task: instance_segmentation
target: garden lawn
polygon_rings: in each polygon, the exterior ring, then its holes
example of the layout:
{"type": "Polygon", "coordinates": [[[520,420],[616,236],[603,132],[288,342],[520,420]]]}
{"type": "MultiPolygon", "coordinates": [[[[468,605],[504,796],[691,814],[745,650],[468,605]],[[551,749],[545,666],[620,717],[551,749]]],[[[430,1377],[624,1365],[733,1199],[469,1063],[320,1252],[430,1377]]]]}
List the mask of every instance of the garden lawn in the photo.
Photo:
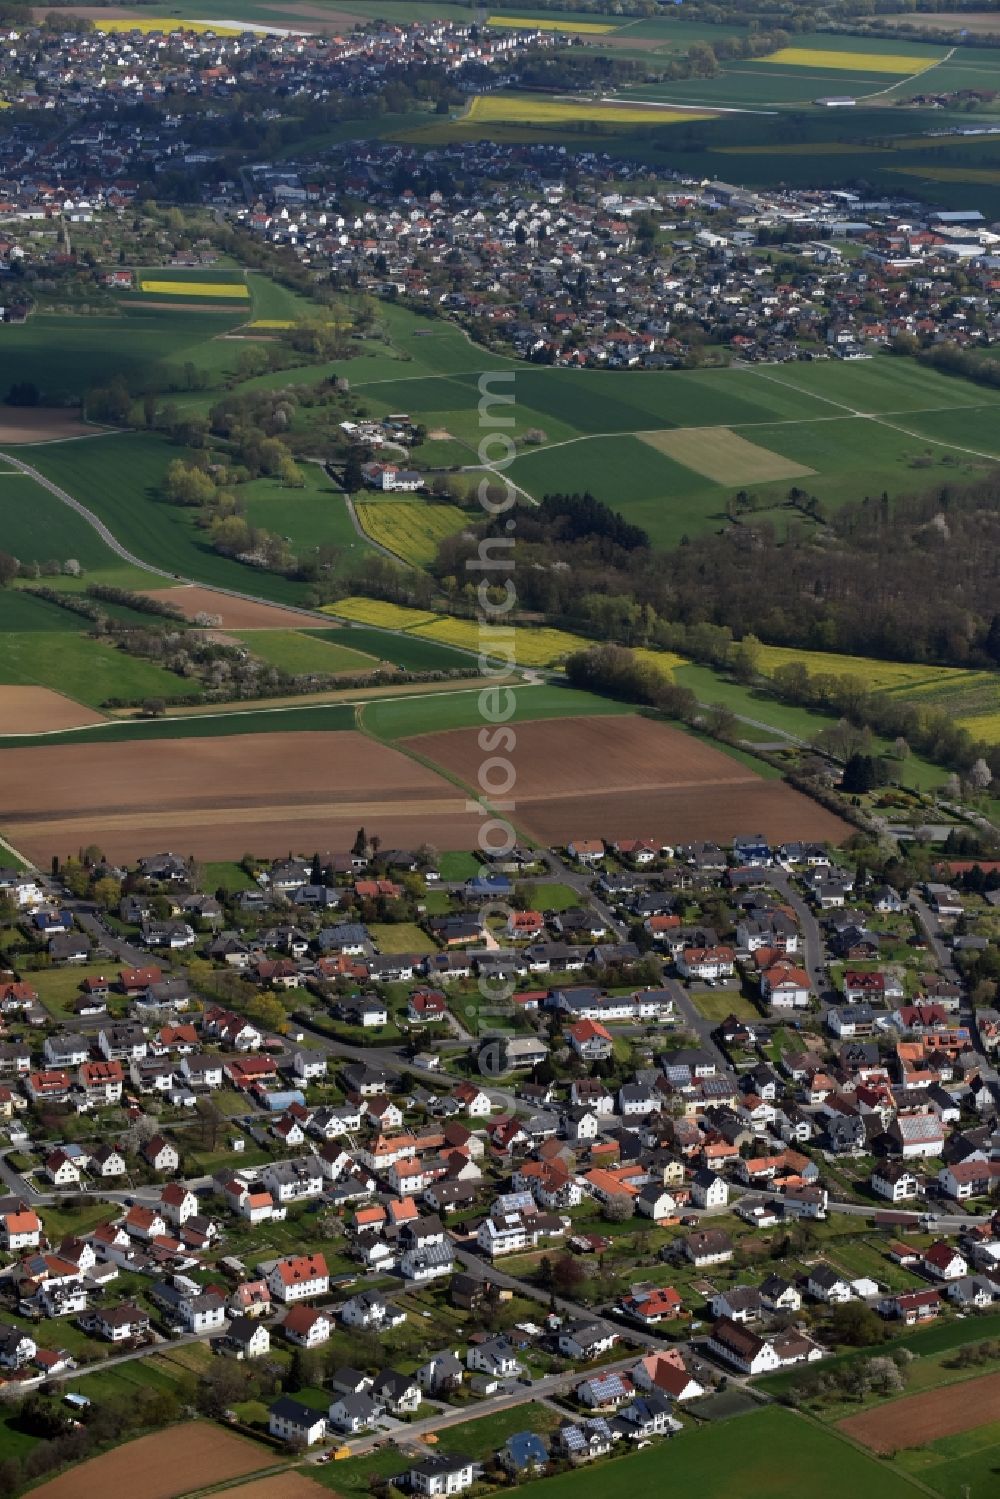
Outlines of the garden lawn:
{"type": "Polygon", "coordinates": [[[727,991],[692,993],[691,998],[698,1013],[704,1018],[715,1023],[720,1023],[733,1014],[739,1020],[752,1023],[761,1021],[761,1013],[750,1001],[740,994],[727,991]]]}
{"type": "Polygon", "coordinates": [[[208,862],[203,866],[205,890],[213,891],[222,888],[231,893],[256,888],[256,882],[237,863],[226,861],[221,862],[208,862]]]}
{"type": "Polygon", "coordinates": [[[544,1434],[551,1433],[559,1422],[559,1418],[551,1408],[541,1403],[531,1401],[529,1397],[524,1403],[488,1416],[443,1428],[438,1434],[438,1451],[468,1456],[480,1461],[486,1461],[503,1446],[509,1436],[519,1432],[528,1431],[544,1434]]]}
{"type": "Polygon", "coordinates": [[[442,879],[449,881],[464,881],[475,877],[482,869],[481,863],[473,854],[460,851],[450,851],[439,854],[438,867],[442,879]]]}
{"type": "Polygon", "coordinates": [[[426,932],[414,923],[374,923],[369,926],[370,933],[380,952],[385,954],[410,953],[428,953],[437,951],[436,945],[426,932]]]}
{"type": "Polygon", "coordinates": [[[525,883],[530,893],[533,908],[545,913],[557,913],[565,911],[580,904],[580,894],[571,887],[565,884],[537,882],[529,878],[525,883]]]}

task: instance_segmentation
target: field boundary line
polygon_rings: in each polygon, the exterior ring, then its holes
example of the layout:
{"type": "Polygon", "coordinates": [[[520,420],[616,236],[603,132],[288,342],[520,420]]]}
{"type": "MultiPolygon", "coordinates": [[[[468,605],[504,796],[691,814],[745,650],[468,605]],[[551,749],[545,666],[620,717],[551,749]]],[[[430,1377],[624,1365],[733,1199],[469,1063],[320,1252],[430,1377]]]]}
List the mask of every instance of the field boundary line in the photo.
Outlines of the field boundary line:
{"type": "MultiPolygon", "coordinates": [[[[854,420],[873,420],[891,424],[883,419],[892,416],[909,416],[963,410],[977,411],[993,409],[989,403],[956,404],[903,409],[899,411],[866,412],[844,407],[842,414],[758,420],[743,422],[731,422],[584,433],[550,443],[531,447],[518,453],[519,460],[546,453],[582,442],[628,437],[640,438],[665,433],[709,432],[721,428],[735,432],[755,429],[854,420]]],[[[464,465],[461,472],[495,472],[491,465],[464,465]]],[[[770,377],[772,381],[806,396],[813,396],[811,392],[770,377]]],[[[752,369],[763,378],[768,378],[755,367],[739,366],[736,368],[752,369]]],[[[913,437],[921,440],[922,434],[909,433],[913,437]]],[[[826,397],[815,396],[819,400],[830,400],[826,397]]],[[[507,479],[516,490],[520,487],[507,479]]]]}
{"type": "MultiPolygon", "coordinates": [[[[0,734],[0,738],[33,740],[80,733],[87,729],[99,732],[110,727],[139,726],[150,724],[184,724],[209,720],[228,720],[251,716],[275,715],[302,712],[326,708],[350,707],[361,708],[381,702],[425,701],[429,698],[447,697],[477,693],[483,690],[482,685],[458,688],[428,694],[417,692],[385,698],[348,698],[325,702],[314,702],[257,708],[250,706],[231,711],[205,712],[172,716],[157,719],[129,718],[113,718],[92,724],[30,733],[0,734]]],[[[539,682],[519,682],[519,686],[539,686],[545,683],[539,682]]]]}
{"type": "MultiPolygon", "coordinates": [[[[849,412],[855,416],[875,423],[922,442],[979,457],[991,462],[1000,463],[1000,453],[988,453],[943,440],[926,437],[920,433],[913,432],[895,422],[887,420],[888,416],[896,414],[923,414],[936,408],[926,408],[908,413],[878,413],[857,411],[828,397],[820,396],[816,398],[849,412]]],[[[768,376],[757,370],[759,376],[790,390],[800,389],[774,376],[768,376]]],[[[944,410],[977,409],[963,407],[943,407],[935,409],[944,410]]]]}
{"type": "Polygon", "coordinates": [[[37,469],[3,449],[0,453],[0,459],[10,463],[19,471],[32,478],[43,488],[82,517],[97,533],[114,554],[138,569],[174,581],[177,575],[143,561],[124,546],[97,515],[37,469]]]}
{"type": "Polygon", "coordinates": [[[0,849],[4,850],[10,854],[13,858],[19,862],[30,872],[38,872],[37,866],[25,855],[19,850],[2,835],[0,835],[0,849]]]}
{"type": "Polygon", "coordinates": [[[880,418],[874,418],[882,425],[888,428],[932,445],[945,447],[972,456],[980,457],[996,463],[1000,463],[1000,453],[987,453],[957,444],[938,439],[927,437],[923,434],[911,432],[896,423],[880,418]]]}
{"type": "Polygon", "coordinates": [[[816,1417],[801,1411],[797,1411],[793,1413],[807,1423],[825,1432],[830,1432],[847,1445],[876,1463],[897,1478],[910,1482],[914,1488],[934,1499],[941,1499],[940,1492],[932,1488],[921,1479],[909,1472],[905,1472],[895,1467],[889,1459],[858,1442],[839,1429],[836,1424],[829,1424],[822,1422],[816,1417]]]}
{"type": "Polygon", "coordinates": [[[957,46],[953,45],[943,57],[933,61],[923,68],[897,81],[888,87],[863,95],[856,96],[861,100],[868,100],[890,94],[900,87],[911,82],[915,79],[924,77],[936,68],[949,61],[957,50],[957,46]]]}

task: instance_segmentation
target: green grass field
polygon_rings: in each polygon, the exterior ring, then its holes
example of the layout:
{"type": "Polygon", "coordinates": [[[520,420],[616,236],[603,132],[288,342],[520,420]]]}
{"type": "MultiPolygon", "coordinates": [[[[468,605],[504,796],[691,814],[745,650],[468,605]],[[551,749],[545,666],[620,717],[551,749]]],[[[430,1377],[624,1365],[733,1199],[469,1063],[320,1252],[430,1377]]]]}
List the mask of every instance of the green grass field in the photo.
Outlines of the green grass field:
{"type": "MultiPolygon", "coordinates": [[[[305,705],[278,711],[248,708],[199,716],[119,721],[73,733],[72,744],[91,743],[234,736],[252,733],[276,733],[288,730],[299,732],[323,732],[355,728],[355,711],[353,705],[336,703],[328,705],[305,705]]],[[[66,735],[51,733],[25,737],[0,736],[0,749],[34,747],[67,743],[66,735]]]]}
{"type": "MultiPolygon", "coordinates": [[[[390,742],[421,734],[481,725],[484,720],[478,689],[435,697],[388,699],[365,704],[360,713],[361,726],[375,737],[390,742]]],[[[548,683],[535,687],[519,687],[516,692],[516,706],[509,722],[588,715],[607,715],[629,712],[628,706],[566,687],[548,683]]]]}
{"type": "MultiPolygon", "coordinates": [[[[320,548],[336,550],[333,573],[336,577],[358,564],[368,549],[367,543],[355,531],[340,492],[331,482],[317,463],[307,463],[300,466],[304,481],[303,487],[296,489],[284,487],[274,479],[258,479],[240,488],[240,498],[248,521],[253,525],[287,538],[296,554],[303,555],[320,548]]],[[[239,567],[245,579],[248,569],[239,567]]],[[[262,591],[254,585],[253,592],[262,591]]]]}
{"type": "MultiPolygon", "coordinates": [[[[4,353],[18,369],[19,378],[33,381],[51,402],[79,398],[87,389],[120,375],[138,392],[152,380],[162,384],[177,376],[186,360],[202,366],[206,347],[215,335],[246,319],[246,304],[218,314],[144,308],[139,300],[119,315],[82,317],[36,314],[25,323],[4,328],[4,353]]],[[[238,345],[222,343],[215,346],[234,366],[238,345]]]]}
{"type": "Polygon", "coordinates": [[[78,617],[44,600],[35,598],[26,592],[17,589],[10,588],[0,590],[0,632],[39,632],[78,633],[82,621],[78,617]]]}
{"type": "Polygon", "coordinates": [[[1000,1471],[1000,1420],[964,1433],[935,1440],[923,1446],[898,1453],[894,1465],[947,1499],[995,1499],[1000,1471]]]}
{"type": "Polygon", "coordinates": [[[146,698],[188,696],[195,702],[200,696],[200,689],[189,681],[150,662],[131,656],[112,646],[83,635],[53,631],[4,633],[0,641],[0,683],[45,686],[67,693],[81,702],[96,708],[113,699],[131,702],[146,698]]]}
{"type": "Polygon", "coordinates": [[[215,553],[195,524],[192,510],[168,504],[160,496],[160,487],[168,462],[184,453],[157,434],[136,432],[82,442],[58,443],[32,449],[32,464],[98,514],[118,539],[141,559],[201,582],[247,591],[252,580],[252,591],[278,602],[300,602],[303,586],[273,573],[252,569],[215,553]]]}
{"type": "Polygon", "coordinates": [[[340,629],[327,631],[307,631],[309,635],[329,640],[355,648],[380,660],[387,661],[403,670],[416,672],[435,671],[448,671],[467,667],[471,664],[468,653],[411,635],[398,634],[368,626],[346,626],[340,629]]]}
{"type": "MultiPolygon", "coordinates": [[[[589,489],[648,530],[655,544],[671,547],[687,535],[725,523],[725,503],[745,481],[735,470],[732,483],[717,482],[637,437],[640,433],[726,426],[748,441],[815,472],[799,482],[834,507],[879,485],[893,495],[938,480],[981,477],[998,446],[993,435],[1000,399],[995,394],[904,360],[882,357],[860,365],[828,360],[771,368],[654,372],[579,371],[522,366],[517,371],[514,433],[541,428],[546,441],[521,452],[511,469],[512,478],[537,499],[547,492],[589,489]],[[624,493],[620,476],[630,476],[624,493]]],[[[502,361],[470,345],[457,329],[393,308],[384,319],[385,331],[405,362],[381,356],[344,365],[353,386],[377,414],[401,410],[466,442],[474,442],[478,411],[478,377],[470,368],[470,358],[483,370],[502,369],[502,361]]],[[[782,506],[790,486],[788,479],[752,484],[762,506],[782,506]]],[[[713,448],[712,433],[705,432],[706,453],[713,448]]]]}
{"type": "Polygon", "coordinates": [[[684,1433],[669,1442],[523,1487],[527,1499],[567,1499],[571,1494],[586,1499],[630,1499],[641,1491],[697,1494],[702,1499],[825,1499],[842,1499],[846,1491],[856,1499],[914,1499],[920,1491],[909,1479],[870,1457],[837,1436],[788,1411],[772,1407],[684,1433]]]}
{"type": "MultiPolygon", "coordinates": [[[[239,632],[238,638],[246,644],[255,656],[293,675],[359,673],[371,670],[378,664],[372,656],[349,648],[336,639],[292,630],[258,630],[239,632]]],[[[329,632],[333,636],[344,632],[329,632]]]]}
{"type": "MultiPolygon", "coordinates": [[[[37,563],[43,565],[53,559],[61,565],[71,558],[79,562],[84,571],[114,569],[121,566],[121,562],[86,520],[61,502],[32,478],[17,472],[0,473],[0,531],[4,548],[25,564],[37,563]]],[[[72,445],[78,450],[86,444],[79,442],[72,445]]]]}

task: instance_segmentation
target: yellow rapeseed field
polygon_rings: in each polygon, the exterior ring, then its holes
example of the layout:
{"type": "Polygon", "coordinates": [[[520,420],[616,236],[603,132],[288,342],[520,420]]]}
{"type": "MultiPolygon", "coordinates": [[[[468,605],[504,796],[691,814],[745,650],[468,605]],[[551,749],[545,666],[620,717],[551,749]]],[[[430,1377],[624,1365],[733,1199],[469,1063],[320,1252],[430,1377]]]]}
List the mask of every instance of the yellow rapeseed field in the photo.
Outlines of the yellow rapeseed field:
{"type": "MultiPolygon", "coordinates": [[[[519,667],[549,667],[575,651],[588,648],[595,642],[557,629],[520,627],[512,628],[512,647],[519,667]]],[[[503,628],[503,621],[499,619],[497,632],[491,632],[489,628],[482,629],[476,620],[439,616],[433,623],[422,625],[412,631],[414,636],[488,655],[492,643],[501,654],[506,654],[506,639],[499,633],[503,628]]]]}
{"type": "Polygon", "coordinates": [[[158,32],[171,33],[181,31],[200,33],[211,32],[220,36],[239,36],[243,30],[255,30],[259,28],[249,26],[242,28],[209,22],[161,17],[152,18],[100,19],[95,22],[95,28],[103,32],[122,32],[139,31],[145,33],[158,32]]]}
{"type": "Polygon", "coordinates": [[[536,30],[545,31],[558,31],[570,34],[602,34],[617,30],[616,24],[589,22],[566,22],[554,19],[509,18],[501,16],[490,16],[487,20],[488,25],[499,28],[536,30]]]}
{"type": "Polygon", "coordinates": [[[433,621],[438,617],[433,613],[360,596],[351,596],[333,604],[324,606],[321,611],[362,624],[399,631],[408,631],[419,625],[433,621]]]}
{"type": "Polygon", "coordinates": [[[256,319],[244,325],[250,329],[283,330],[291,328],[296,325],[292,320],[276,319],[256,319]]]}
{"type": "Polygon", "coordinates": [[[908,166],[889,169],[895,174],[942,182],[960,182],[993,185],[1000,184],[1000,170],[992,168],[979,168],[968,166],[955,167],[943,166],[908,166]]]}
{"type": "Polygon", "coordinates": [[[373,500],[356,502],[355,507],[362,528],[371,539],[403,559],[418,566],[425,566],[434,560],[440,541],[465,527],[466,515],[457,506],[373,500]]]}
{"type": "Polygon", "coordinates": [[[889,148],[864,145],[853,141],[847,142],[828,141],[803,143],[786,142],[763,145],[749,145],[712,148],[713,154],[748,156],[763,155],[772,156],[776,154],[794,156],[838,155],[843,154],[885,154],[889,148]]]}
{"type": "Polygon", "coordinates": [[[242,283],[218,282],[177,281],[141,278],[139,283],[141,292],[153,294],[182,297],[242,300],[249,298],[249,289],[242,283]]]}
{"type": "Polygon", "coordinates": [[[991,745],[1000,744],[1000,711],[995,713],[961,718],[957,720],[960,727],[966,729],[974,739],[983,741],[991,745]]]}
{"type": "Polygon", "coordinates": [[[572,101],[512,94],[476,95],[464,118],[479,123],[502,123],[548,125],[572,125],[587,122],[596,122],[615,125],[658,125],[715,118],[711,111],[664,109],[581,99],[572,101]]]}
{"type": "Polygon", "coordinates": [[[885,691],[904,689],[910,691],[963,685],[971,675],[966,669],[879,660],[838,653],[801,650],[764,645],[760,647],[759,663],[761,671],[769,675],[782,666],[792,663],[799,663],[812,675],[859,676],[872,690],[885,691]]]}
{"type": "Polygon", "coordinates": [[[786,47],[760,58],[761,62],[780,65],[838,70],[855,73],[911,74],[921,72],[933,65],[941,59],[902,54],[855,52],[792,47],[786,47]]]}

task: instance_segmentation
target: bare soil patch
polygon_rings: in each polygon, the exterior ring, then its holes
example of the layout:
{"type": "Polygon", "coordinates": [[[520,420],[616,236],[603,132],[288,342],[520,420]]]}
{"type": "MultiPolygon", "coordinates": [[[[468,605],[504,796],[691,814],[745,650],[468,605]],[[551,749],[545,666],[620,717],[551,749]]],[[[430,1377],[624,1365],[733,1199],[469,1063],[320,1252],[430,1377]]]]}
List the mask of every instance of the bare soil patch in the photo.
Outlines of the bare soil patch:
{"type": "MultiPolygon", "coordinates": [[[[634,789],[649,790],[661,785],[696,788],[714,784],[743,784],[757,779],[753,772],[735,760],[690,735],[636,715],[586,717],[529,722],[515,725],[517,744],[510,757],[517,770],[517,797],[564,796],[595,792],[603,794],[634,789]]],[[[476,728],[421,735],[407,743],[464,780],[475,783],[483,756],[476,728]]]]}
{"type": "Polygon", "coordinates": [[[76,408],[19,408],[0,405],[0,444],[28,444],[103,434],[107,429],[81,420],[76,408]]]}
{"type": "MultiPolygon", "coordinates": [[[[765,779],[710,745],[670,727],[637,716],[553,720],[516,725],[516,745],[508,756],[516,772],[513,821],[547,844],[561,844],[575,837],[654,837],[669,843],[703,838],[726,842],[749,826],[775,841],[794,839],[839,842],[851,831],[846,823],[783,783],[765,779]]],[[[471,786],[476,786],[484,755],[478,745],[478,730],[465,729],[414,737],[406,743],[471,786]]]]}
{"type": "Polygon", "coordinates": [[[668,53],[672,50],[668,42],[661,38],[650,38],[636,37],[626,27],[616,33],[593,33],[579,35],[578,40],[598,47],[627,48],[631,50],[668,53]]]}
{"type": "Polygon", "coordinates": [[[449,440],[453,440],[452,435],[446,428],[437,427],[428,431],[427,436],[427,440],[442,441],[449,440]]]}
{"type": "Polygon", "coordinates": [[[996,1420],[1000,1405],[1000,1373],[994,1373],[889,1402],[838,1422],[838,1429],[877,1453],[889,1453],[900,1449],[927,1445],[936,1439],[961,1433],[996,1420]]]}
{"type": "Polygon", "coordinates": [[[275,605],[237,597],[206,587],[194,585],[185,585],[173,588],[140,590],[149,597],[168,603],[181,610],[189,620],[200,614],[219,616],[221,629],[234,631],[262,629],[286,630],[290,628],[301,629],[313,623],[314,627],[337,628],[337,622],[326,616],[317,616],[312,621],[309,615],[275,605]]]}
{"type": "Polygon", "coordinates": [[[182,301],[175,298],[160,300],[144,296],[140,302],[136,302],[131,305],[141,309],[148,308],[216,314],[223,311],[229,313],[233,310],[233,299],[213,302],[205,297],[196,301],[182,301]]]}
{"type": "MultiPolygon", "coordinates": [[[[102,7],[65,5],[59,7],[61,13],[93,20],[122,19],[149,19],[149,11],[115,7],[112,9],[107,6],[102,7]]],[[[31,7],[31,14],[33,21],[40,22],[53,11],[50,6],[31,7]]]]}
{"type": "Polygon", "coordinates": [[[0,720],[5,734],[26,734],[43,733],[104,722],[104,716],[89,707],[85,707],[56,691],[48,688],[29,686],[0,685],[0,720]]]}
{"type": "MultiPolygon", "coordinates": [[[[137,1439],[75,1467],[33,1491],[39,1499],[106,1499],[106,1495],[133,1493],[145,1499],[177,1499],[177,1496],[266,1468],[274,1463],[274,1454],[241,1437],[204,1422],[192,1422],[137,1439]]],[[[285,1499],[296,1499],[292,1493],[285,1499]]]]}
{"type": "Polygon", "coordinates": [[[309,29],[333,33],[338,33],[352,30],[360,22],[368,22],[369,18],[347,10],[332,10],[323,5],[310,3],[306,0],[301,3],[285,4],[282,8],[283,23],[291,27],[291,23],[286,19],[308,21],[312,23],[309,29]]]}
{"type": "Polygon", "coordinates": [[[922,29],[936,29],[950,34],[962,30],[976,34],[1000,34],[1000,12],[974,12],[961,10],[960,11],[930,13],[916,12],[881,18],[887,26],[900,27],[910,24],[922,29]]]}
{"type": "Polygon", "coordinates": [[[329,1499],[330,1490],[300,1472],[293,1471],[282,1474],[273,1474],[219,1491],[225,1499],[276,1499],[329,1499]]]}
{"type": "Polygon", "coordinates": [[[792,788],[778,781],[756,779],[738,786],[709,785],[697,791],[664,787],[607,795],[594,792],[571,800],[547,798],[519,800],[515,820],[537,839],[548,845],[563,845],[571,838],[653,837],[667,844],[705,839],[725,844],[750,827],[772,842],[799,840],[841,843],[852,832],[850,826],[792,788]]]}
{"type": "Polygon", "coordinates": [[[128,859],[162,846],[200,857],[237,858],[249,850],[274,857],[289,851],[341,850],[349,846],[361,824],[391,846],[413,847],[427,841],[444,848],[474,847],[480,819],[467,812],[464,794],[393,748],[374,743],[354,731],[280,732],[280,718],[273,734],[50,746],[4,751],[0,789],[0,823],[29,857],[40,862],[95,841],[110,858],[128,859]]]}

